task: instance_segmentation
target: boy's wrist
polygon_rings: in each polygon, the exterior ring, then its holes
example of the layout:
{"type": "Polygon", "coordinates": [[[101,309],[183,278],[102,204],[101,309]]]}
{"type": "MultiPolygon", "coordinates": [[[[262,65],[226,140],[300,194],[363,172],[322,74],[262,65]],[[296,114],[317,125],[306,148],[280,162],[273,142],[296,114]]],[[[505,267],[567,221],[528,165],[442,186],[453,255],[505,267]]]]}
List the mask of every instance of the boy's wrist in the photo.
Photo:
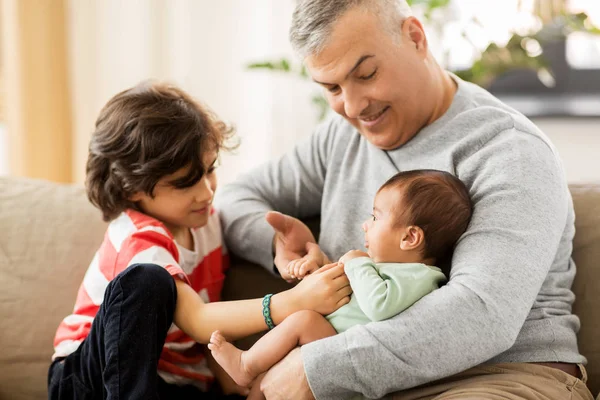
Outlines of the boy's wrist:
{"type": "Polygon", "coordinates": [[[299,310],[292,309],[294,306],[299,304],[297,299],[294,298],[294,294],[293,289],[288,289],[288,290],[275,294],[271,297],[270,308],[270,313],[272,321],[276,325],[280,324],[286,317],[299,310]]]}

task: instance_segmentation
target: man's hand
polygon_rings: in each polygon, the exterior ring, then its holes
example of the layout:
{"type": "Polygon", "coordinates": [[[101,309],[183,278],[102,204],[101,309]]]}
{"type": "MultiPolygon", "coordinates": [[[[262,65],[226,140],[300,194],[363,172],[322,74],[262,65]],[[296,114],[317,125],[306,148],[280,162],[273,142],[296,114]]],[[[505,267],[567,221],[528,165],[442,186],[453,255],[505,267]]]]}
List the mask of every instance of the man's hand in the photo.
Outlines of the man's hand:
{"type": "Polygon", "coordinates": [[[339,259],[339,263],[343,264],[355,258],[364,257],[369,257],[368,253],[358,250],[351,250],[345,254],[339,259]]]}
{"type": "Polygon", "coordinates": [[[264,377],[260,385],[261,390],[267,400],[316,400],[309,387],[305,372],[300,348],[296,348],[269,370],[264,377]]]}
{"type": "Polygon", "coordinates": [[[314,272],[323,265],[331,263],[326,255],[321,250],[317,244],[308,242],[310,243],[306,243],[306,248],[307,254],[303,257],[290,262],[287,267],[287,273],[293,278],[298,279],[302,279],[307,275],[314,272]]]}
{"type": "Polygon", "coordinates": [[[274,228],[275,232],[273,244],[275,254],[274,261],[276,267],[283,278],[289,282],[293,281],[293,279],[287,270],[288,264],[292,261],[304,257],[307,253],[307,243],[316,243],[315,237],[307,226],[299,220],[290,216],[277,212],[268,212],[266,215],[266,221],[274,228]]]}

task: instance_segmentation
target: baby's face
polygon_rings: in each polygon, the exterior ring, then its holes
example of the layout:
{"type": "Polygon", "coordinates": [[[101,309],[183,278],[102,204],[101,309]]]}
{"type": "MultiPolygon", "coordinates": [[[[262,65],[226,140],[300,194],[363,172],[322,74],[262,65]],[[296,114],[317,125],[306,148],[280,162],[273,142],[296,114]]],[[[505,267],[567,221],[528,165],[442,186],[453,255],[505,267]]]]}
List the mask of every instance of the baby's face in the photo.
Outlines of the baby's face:
{"type": "Polygon", "coordinates": [[[401,193],[396,189],[382,189],[375,197],[372,217],[363,223],[362,227],[365,233],[365,245],[367,248],[369,256],[376,262],[402,262],[405,255],[400,246],[403,233],[403,226],[395,226],[397,220],[397,216],[401,211],[401,193]]]}

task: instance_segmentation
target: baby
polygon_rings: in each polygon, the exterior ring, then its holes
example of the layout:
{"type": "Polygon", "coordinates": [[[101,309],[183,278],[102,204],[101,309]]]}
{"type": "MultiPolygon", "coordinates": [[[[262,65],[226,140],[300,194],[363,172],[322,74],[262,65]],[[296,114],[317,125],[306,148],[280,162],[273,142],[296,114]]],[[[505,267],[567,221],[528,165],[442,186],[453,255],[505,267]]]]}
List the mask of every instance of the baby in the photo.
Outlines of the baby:
{"type": "MultiPolygon", "coordinates": [[[[435,170],[416,170],[398,173],[388,180],[378,191],[375,197],[372,216],[361,225],[365,233],[365,243],[368,253],[358,250],[350,250],[338,260],[343,264],[353,290],[353,294],[349,303],[326,317],[309,310],[296,312],[266,334],[249,351],[241,351],[226,341],[219,331],[213,333],[208,346],[216,360],[240,386],[251,386],[256,378],[273,366],[295,347],[343,332],[356,325],[388,319],[402,312],[421,298],[439,287],[439,283],[447,279],[442,270],[434,265],[449,262],[455,245],[468,226],[472,212],[472,206],[467,189],[461,181],[449,173],[435,170]]],[[[327,256],[313,250],[306,256],[289,264],[289,273],[300,279],[327,261],[327,256]]]]}

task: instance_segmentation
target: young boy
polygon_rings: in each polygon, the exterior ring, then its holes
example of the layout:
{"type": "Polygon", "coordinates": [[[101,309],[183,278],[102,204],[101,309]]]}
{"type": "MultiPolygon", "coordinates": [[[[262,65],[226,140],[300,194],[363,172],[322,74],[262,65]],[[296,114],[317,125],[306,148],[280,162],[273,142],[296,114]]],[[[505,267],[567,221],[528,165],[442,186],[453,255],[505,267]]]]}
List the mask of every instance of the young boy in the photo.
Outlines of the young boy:
{"type": "Polygon", "coordinates": [[[309,282],[305,280],[292,289],[274,296],[270,306],[264,307],[261,299],[218,303],[227,263],[218,216],[212,205],[216,182],[215,169],[219,152],[233,131],[177,87],[162,84],[145,83],[114,96],[100,113],[90,142],[86,181],[88,197],[110,223],[103,242],[90,265],[78,293],[73,313],[65,318],[59,326],[54,340],[55,352],[48,376],[49,399],[95,398],[126,399],[216,398],[219,387],[211,385],[215,374],[224,392],[246,393],[246,389],[237,387],[198,343],[207,343],[211,332],[219,328],[230,339],[246,336],[266,329],[263,312],[280,322],[294,312],[307,308],[326,314],[338,308],[335,304],[349,295],[351,288],[344,283],[343,268],[331,265],[309,282]]]}
{"type": "MultiPolygon", "coordinates": [[[[350,302],[325,318],[321,315],[310,311],[298,311],[269,332],[247,351],[241,351],[228,342],[217,330],[211,337],[209,347],[215,359],[240,386],[250,386],[255,379],[270,368],[295,347],[342,332],[356,325],[388,319],[398,314],[435,289],[447,277],[434,264],[448,262],[457,241],[466,230],[472,213],[472,205],[466,188],[460,180],[446,172],[430,170],[417,170],[398,173],[390,179],[380,188],[375,197],[372,217],[362,225],[365,235],[365,243],[368,253],[357,250],[350,251],[340,258],[353,290],[350,302]]],[[[290,274],[302,278],[315,265],[321,265],[328,258],[323,254],[318,254],[313,248],[306,257],[290,264],[290,274]]],[[[251,394],[261,397],[254,389],[251,394]]]]}

